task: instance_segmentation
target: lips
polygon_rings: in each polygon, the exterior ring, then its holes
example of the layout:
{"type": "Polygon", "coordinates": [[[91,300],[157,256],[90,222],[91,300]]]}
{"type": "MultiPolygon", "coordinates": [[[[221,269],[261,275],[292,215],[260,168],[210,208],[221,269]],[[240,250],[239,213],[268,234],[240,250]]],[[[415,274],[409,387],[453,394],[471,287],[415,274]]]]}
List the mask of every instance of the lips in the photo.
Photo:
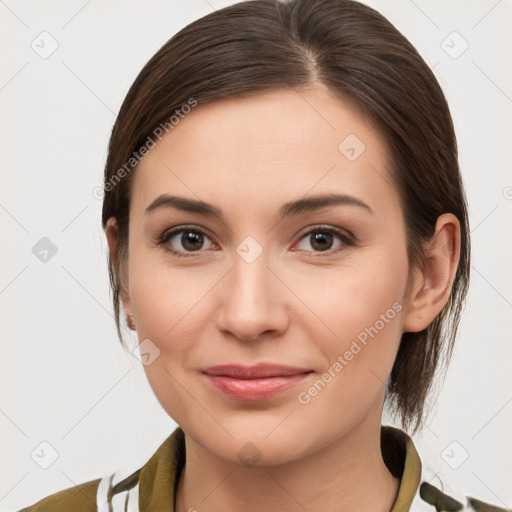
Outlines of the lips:
{"type": "Polygon", "coordinates": [[[214,389],[230,399],[253,402],[267,400],[295,386],[310,374],[313,370],[302,368],[271,364],[261,364],[254,366],[237,365],[231,364],[210,367],[203,370],[206,380],[214,389]]]}
{"type": "Polygon", "coordinates": [[[272,364],[261,364],[253,366],[247,366],[241,365],[229,364],[210,367],[203,370],[205,374],[216,376],[223,376],[241,379],[254,379],[268,377],[274,377],[295,375],[309,372],[312,370],[305,368],[301,368],[272,364]]]}

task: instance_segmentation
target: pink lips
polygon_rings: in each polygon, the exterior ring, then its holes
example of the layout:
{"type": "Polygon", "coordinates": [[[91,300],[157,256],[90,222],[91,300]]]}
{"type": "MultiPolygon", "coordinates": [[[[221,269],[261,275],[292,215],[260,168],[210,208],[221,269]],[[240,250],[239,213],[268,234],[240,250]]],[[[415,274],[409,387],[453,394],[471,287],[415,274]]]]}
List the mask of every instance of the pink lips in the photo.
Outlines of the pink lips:
{"type": "Polygon", "coordinates": [[[204,369],[203,373],[211,386],[231,399],[255,402],[268,399],[293,387],[305,378],[312,370],[272,364],[261,364],[254,366],[232,365],[221,365],[204,369]]]}

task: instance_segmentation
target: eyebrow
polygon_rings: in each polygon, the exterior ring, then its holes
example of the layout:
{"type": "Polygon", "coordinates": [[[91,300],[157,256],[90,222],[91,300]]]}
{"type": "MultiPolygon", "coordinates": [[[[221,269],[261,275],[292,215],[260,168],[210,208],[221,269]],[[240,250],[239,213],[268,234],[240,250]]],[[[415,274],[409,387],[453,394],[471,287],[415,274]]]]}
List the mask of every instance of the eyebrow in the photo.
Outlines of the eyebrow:
{"type": "MultiPolygon", "coordinates": [[[[281,218],[293,216],[321,209],[325,207],[337,205],[347,205],[359,207],[373,214],[375,213],[370,206],[357,197],[344,194],[324,194],[322,195],[312,196],[285,203],[280,210],[280,214],[281,218]]],[[[206,202],[178,196],[173,196],[166,194],[162,194],[155,199],[145,210],[146,215],[158,209],[165,208],[172,208],[187,212],[199,214],[219,219],[224,222],[224,216],[222,210],[206,202]]]]}

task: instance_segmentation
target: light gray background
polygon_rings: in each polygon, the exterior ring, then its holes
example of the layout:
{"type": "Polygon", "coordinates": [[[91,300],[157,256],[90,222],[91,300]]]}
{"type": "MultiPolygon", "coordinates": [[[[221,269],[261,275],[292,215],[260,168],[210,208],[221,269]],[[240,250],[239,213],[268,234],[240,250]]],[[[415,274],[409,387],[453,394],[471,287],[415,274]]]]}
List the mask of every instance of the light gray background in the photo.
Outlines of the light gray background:
{"type": "MultiPolygon", "coordinates": [[[[101,201],[92,196],[94,188],[101,185],[108,137],[116,114],[129,87],[144,64],[163,43],[186,24],[233,1],[180,0],[144,2],[140,0],[38,1],[0,0],[2,61],[0,78],[2,175],[0,202],[1,238],[0,304],[2,309],[0,509],[4,511],[27,505],[51,493],[99,477],[124,466],[141,466],[176,426],[155,399],[138,359],[124,353],[117,341],[109,295],[106,262],[107,247],[101,227],[101,201]],[[54,242],[59,252],[43,264],[31,250],[43,236],[54,242]],[[59,456],[48,469],[42,469],[31,457],[43,464],[51,462],[52,449],[41,442],[49,442],[59,456]],[[45,30],[59,43],[56,51],[46,59],[37,54],[51,49],[52,42],[45,30]]],[[[375,0],[366,2],[384,14],[418,49],[437,76],[451,106],[460,148],[460,160],[468,195],[473,243],[472,283],[454,357],[425,435],[413,438],[424,464],[461,492],[512,508],[512,456],[511,231],[512,185],[510,148],[512,139],[511,2],[506,0],[451,1],[403,0],[395,1],[375,0]],[[464,39],[470,46],[458,58],[454,58],[464,47],[464,39]]]]}

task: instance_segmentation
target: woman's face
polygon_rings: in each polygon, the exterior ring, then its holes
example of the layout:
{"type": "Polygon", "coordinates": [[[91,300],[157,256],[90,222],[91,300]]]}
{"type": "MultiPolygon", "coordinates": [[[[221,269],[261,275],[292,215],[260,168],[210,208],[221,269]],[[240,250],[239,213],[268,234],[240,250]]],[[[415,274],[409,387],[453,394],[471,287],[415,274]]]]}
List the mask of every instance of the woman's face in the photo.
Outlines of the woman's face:
{"type": "Polygon", "coordinates": [[[134,178],[129,224],[128,284],[124,307],[134,317],[148,380],[164,409],[196,443],[217,456],[237,462],[253,456],[268,464],[283,463],[315,452],[343,437],[368,418],[380,425],[385,386],[394,361],[406,319],[405,297],[408,272],[404,218],[398,194],[386,167],[387,155],[380,134],[348,106],[322,89],[306,92],[279,90],[246,99],[230,99],[196,107],[143,158],[134,178]],[[253,366],[264,362],[301,369],[299,375],[255,381],[205,375],[205,370],[218,365],[253,366]],[[218,215],[182,210],[161,198],[166,195],[207,203],[218,215]],[[320,197],[337,194],[342,199],[327,205],[320,197]],[[162,241],[171,230],[178,230],[162,241]]]}

